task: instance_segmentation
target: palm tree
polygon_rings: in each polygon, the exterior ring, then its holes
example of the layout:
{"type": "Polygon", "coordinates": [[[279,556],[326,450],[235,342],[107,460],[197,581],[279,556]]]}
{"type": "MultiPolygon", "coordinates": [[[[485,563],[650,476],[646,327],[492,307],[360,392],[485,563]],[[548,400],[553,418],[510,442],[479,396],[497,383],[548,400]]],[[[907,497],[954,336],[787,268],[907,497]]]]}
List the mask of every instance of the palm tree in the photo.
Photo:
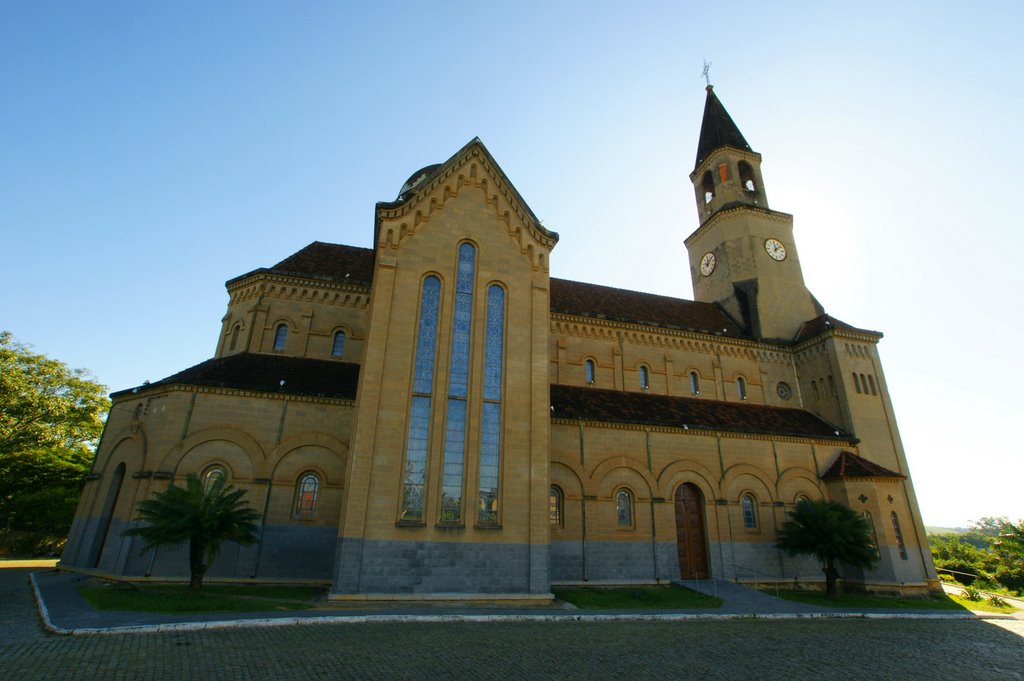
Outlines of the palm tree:
{"type": "Polygon", "coordinates": [[[146,549],[188,542],[190,574],[189,593],[195,595],[201,593],[203,578],[212,560],[216,557],[223,541],[232,541],[245,545],[258,541],[259,529],[255,522],[261,516],[242,499],[246,492],[226,485],[224,476],[213,476],[205,487],[195,474],[188,474],[184,488],[171,484],[164,492],[156,494],[155,498],[140,502],[137,507],[140,518],[149,524],[127,530],[124,534],[142,537],[146,549]]]}
{"type": "Polygon", "coordinates": [[[791,554],[813,554],[821,563],[826,579],[826,598],[838,598],[837,580],[839,575],[837,563],[842,562],[852,567],[869,569],[877,564],[879,557],[871,536],[871,529],[867,520],[860,514],[837,502],[800,500],[793,511],[787,514],[789,519],[783,524],[775,546],[791,554]]]}

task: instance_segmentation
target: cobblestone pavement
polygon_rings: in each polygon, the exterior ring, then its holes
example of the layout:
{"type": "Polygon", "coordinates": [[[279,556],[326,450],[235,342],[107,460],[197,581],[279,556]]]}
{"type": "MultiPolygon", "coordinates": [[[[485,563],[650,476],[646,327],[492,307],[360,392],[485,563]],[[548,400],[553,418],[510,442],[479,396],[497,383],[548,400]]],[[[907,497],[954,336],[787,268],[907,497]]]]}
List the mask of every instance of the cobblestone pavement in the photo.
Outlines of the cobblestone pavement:
{"type": "Polygon", "coordinates": [[[889,679],[1024,679],[1024,621],[938,620],[862,620],[858,619],[635,622],[311,624],[282,627],[126,635],[58,636],[41,632],[29,591],[26,570],[0,570],[0,679],[22,680],[277,679],[589,679],[682,678],[889,679]]]}

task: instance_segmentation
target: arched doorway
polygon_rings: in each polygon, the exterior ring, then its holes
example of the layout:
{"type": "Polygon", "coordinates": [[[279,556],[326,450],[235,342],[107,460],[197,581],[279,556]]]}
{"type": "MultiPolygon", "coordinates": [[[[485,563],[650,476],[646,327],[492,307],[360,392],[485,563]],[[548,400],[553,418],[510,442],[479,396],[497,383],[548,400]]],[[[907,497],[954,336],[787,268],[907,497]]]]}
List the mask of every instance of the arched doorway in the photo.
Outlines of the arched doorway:
{"type": "Polygon", "coordinates": [[[126,471],[126,465],[123,461],[115,469],[99,521],[97,527],[97,534],[94,543],[94,553],[90,561],[90,567],[98,567],[102,552],[107,540],[112,519],[126,471]]]}
{"type": "Polygon", "coordinates": [[[709,564],[705,535],[704,510],[704,496],[697,486],[691,483],[684,483],[677,488],[675,495],[675,509],[677,532],[678,556],[681,579],[706,579],[710,577],[709,564]]]}

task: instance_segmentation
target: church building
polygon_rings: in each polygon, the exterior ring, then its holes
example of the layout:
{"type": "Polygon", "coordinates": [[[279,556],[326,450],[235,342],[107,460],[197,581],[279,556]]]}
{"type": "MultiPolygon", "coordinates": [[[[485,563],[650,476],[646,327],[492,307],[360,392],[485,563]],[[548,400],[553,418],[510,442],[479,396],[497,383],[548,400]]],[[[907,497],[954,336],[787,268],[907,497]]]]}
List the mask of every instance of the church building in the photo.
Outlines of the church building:
{"type": "Polygon", "coordinates": [[[696,578],[813,584],[824,580],[816,560],[787,555],[773,546],[786,514],[801,499],[834,499],[865,515],[873,527],[881,560],[871,571],[844,569],[845,580],[871,590],[924,593],[938,585],[877,349],[881,333],[852,326],[828,315],[804,284],[791,215],[770,208],[760,161],[709,85],[692,179],[699,225],[685,240],[696,301],[550,277],[550,261],[560,237],[544,227],[480,140],[474,138],[445,162],[413,172],[393,200],[376,203],[372,249],[316,241],[278,262],[227,281],[228,302],[213,358],[156,382],[117,392],[60,566],[125,579],[186,577],[187,546],[147,550],[122,531],[137,524],[136,504],[193,474],[241,487],[260,516],[260,541],[251,546],[226,545],[207,575],[212,580],[329,584],[332,599],[426,598],[549,599],[552,584],[654,583],[696,578]]]}

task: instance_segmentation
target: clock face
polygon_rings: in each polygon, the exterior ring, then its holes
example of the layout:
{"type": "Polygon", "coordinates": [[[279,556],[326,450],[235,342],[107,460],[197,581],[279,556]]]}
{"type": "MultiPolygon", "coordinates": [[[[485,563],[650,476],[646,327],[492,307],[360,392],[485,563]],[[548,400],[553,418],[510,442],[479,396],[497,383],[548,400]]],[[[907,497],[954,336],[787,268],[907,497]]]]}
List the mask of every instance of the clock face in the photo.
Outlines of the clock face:
{"type": "Polygon", "coordinates": [[[777,261],[783,261],[786,257],[787,254],[784,246],[778,239],[770,238],[765,241],[764,246],[767,253],[770,257],[777,261]]]}
{"type": "Polygon", "coordinates": [[[714,254],[708,251],[702,258],[700,262],[700,271],[703,276],[709,276],[714,271],[716,264],[716,258],[714,254]]]}

